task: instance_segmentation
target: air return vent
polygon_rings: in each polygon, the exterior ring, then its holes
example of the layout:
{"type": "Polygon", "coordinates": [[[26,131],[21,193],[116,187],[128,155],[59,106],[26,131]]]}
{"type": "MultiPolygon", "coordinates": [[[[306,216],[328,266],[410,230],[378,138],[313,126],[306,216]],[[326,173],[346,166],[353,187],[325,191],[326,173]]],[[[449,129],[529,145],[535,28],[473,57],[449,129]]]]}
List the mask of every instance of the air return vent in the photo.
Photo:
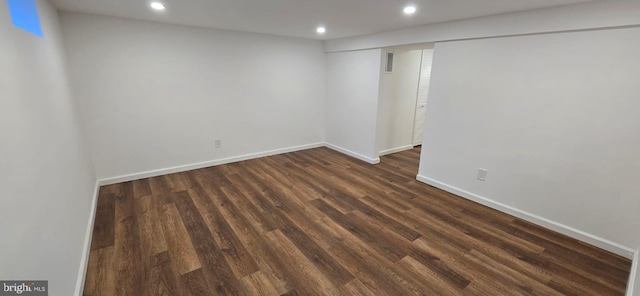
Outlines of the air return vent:
{"type": "Polygon", "coordinates": [[[394,53],[392,52],[388,52],[387,51],[386,56],[385,73],[392,73],[393,69],[394,57],[394,53]]]}

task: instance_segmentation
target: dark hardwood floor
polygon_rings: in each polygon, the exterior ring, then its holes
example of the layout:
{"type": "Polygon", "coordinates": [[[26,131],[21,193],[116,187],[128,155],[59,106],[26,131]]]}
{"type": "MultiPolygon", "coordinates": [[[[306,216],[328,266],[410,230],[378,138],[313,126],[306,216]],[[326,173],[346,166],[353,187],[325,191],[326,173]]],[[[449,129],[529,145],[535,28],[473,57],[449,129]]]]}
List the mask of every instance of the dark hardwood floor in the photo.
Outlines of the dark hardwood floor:
{"type": "Polygon", "coordinates": [[[319,148],[242,162],[102,187],[100,192],[84,295],[444,295],[623,295],[631,264],[629,260],[415,181],[419,158],[419,148],[383,157],[381,164],[372,166],[325,148],[319,148]]]}

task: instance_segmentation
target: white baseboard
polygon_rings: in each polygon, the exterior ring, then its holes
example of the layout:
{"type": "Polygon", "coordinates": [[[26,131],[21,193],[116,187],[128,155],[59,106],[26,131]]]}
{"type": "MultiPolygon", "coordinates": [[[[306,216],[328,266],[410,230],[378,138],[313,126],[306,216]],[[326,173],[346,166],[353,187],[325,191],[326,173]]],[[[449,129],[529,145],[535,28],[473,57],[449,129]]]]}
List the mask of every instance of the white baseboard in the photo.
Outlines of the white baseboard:
{"type": "Polygon", "coordinates": [[[427,177],[419,174],[416,179],[427,184],[443,190],[481,204],[497,210],[536,224],[590,244],[600,248],[627,258],[632,259],[636,251],[633,249],[614,242],[588,233],[560,223],[535,215],[495,201],[490,199],[461,189],[450,185],[427,177]]]}
{"type": "Polygon", "coordinates": [[[395,148],[384,150],[379,152],[379,156],[382,156],[399,152],[412,149],[415,147],[412,145],[405,145],[407,146],[403,146],[395,148]]]}
{"type": "Polygon", "coordinates": [[[371,164],[376,164],[380,163],[380,158],[371,158],[360,154],[349,150],[329,143],[325,143],[326,147],[331,149],[364,161],[371,164]]]}
{"type": "Polygon", "coordinates": [[[297,151],[321,147],[325,147],[325,143],[313,143],[315,144],[310,144],[262,152],[243,155],[221,159],[214,160],[166,168],[131,174],[107,178],[99,180],[99,184],[102,186],[137,180],[147,178],[181,172],[219,165],[258,158],[297,151]]]}
{"type": "MultiPolygon", "coordinates": [[[[630,275],[629,276],[628,284],[627,285],[626,296],[633,296],[635,285],[635,280],[638,275],[638,272],[640,272],[640,261],[639,263],[640,257],[640,249],[636,250],[633,258],[630,275]]],[[[640,295],[636,295],[636,296],[640,296],[640,295]]]]}
{"type": "Polygon", "coordinates": [[[89,218],[87,226],[85,238],[81,260],[80,264],[78,277],[75,291],[75,295],[79,296],[83,295],[84,286],[90,253],[91,243],[94,225],[97,206],[97,202],[98,198],[100,185],[97,180],[94,189],[94,197],[93,195],[91,206],[89,218]]]}

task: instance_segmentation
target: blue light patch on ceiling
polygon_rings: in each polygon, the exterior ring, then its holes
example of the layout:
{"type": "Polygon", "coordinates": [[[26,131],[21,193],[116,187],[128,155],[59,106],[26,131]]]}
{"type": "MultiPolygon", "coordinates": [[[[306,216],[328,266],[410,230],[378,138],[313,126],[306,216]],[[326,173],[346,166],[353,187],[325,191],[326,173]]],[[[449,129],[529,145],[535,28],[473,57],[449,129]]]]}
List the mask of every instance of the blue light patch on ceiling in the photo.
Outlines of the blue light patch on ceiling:
{"type": "Polygon", "coordinates": [[[9,10],[13,24],[17,27],[25,30],[39,37],[43,37],[43,34],[37,9],[36,0],[7,0],[9,10]]]}

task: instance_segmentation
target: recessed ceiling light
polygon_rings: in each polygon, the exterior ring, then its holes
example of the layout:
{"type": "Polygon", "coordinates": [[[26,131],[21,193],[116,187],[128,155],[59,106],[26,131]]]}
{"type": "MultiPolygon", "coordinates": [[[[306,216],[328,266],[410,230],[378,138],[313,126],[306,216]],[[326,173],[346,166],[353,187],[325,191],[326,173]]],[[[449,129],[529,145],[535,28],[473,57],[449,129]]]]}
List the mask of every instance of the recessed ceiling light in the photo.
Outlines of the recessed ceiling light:
{"type": "Polygon", "coordinates": [[[404,11],[404,13],[408,15],[413,14],[415,13],[417,9],[416,8],[415,6],[408,6],[406,7],[405,7],[403,11],[404,11]]]}
{"type": "Polygon", "coordinates": [[[159,2],[153,2],[149,5],[155,10],[165,10],[165,5],[159,2]]]}
{"type": "Polygon", "coordinates": [[[316,31],[318,32],[316,33],[322,34],[326,33],[326,28],[321,26],[322,27],[318,27],[316,31]]]}

